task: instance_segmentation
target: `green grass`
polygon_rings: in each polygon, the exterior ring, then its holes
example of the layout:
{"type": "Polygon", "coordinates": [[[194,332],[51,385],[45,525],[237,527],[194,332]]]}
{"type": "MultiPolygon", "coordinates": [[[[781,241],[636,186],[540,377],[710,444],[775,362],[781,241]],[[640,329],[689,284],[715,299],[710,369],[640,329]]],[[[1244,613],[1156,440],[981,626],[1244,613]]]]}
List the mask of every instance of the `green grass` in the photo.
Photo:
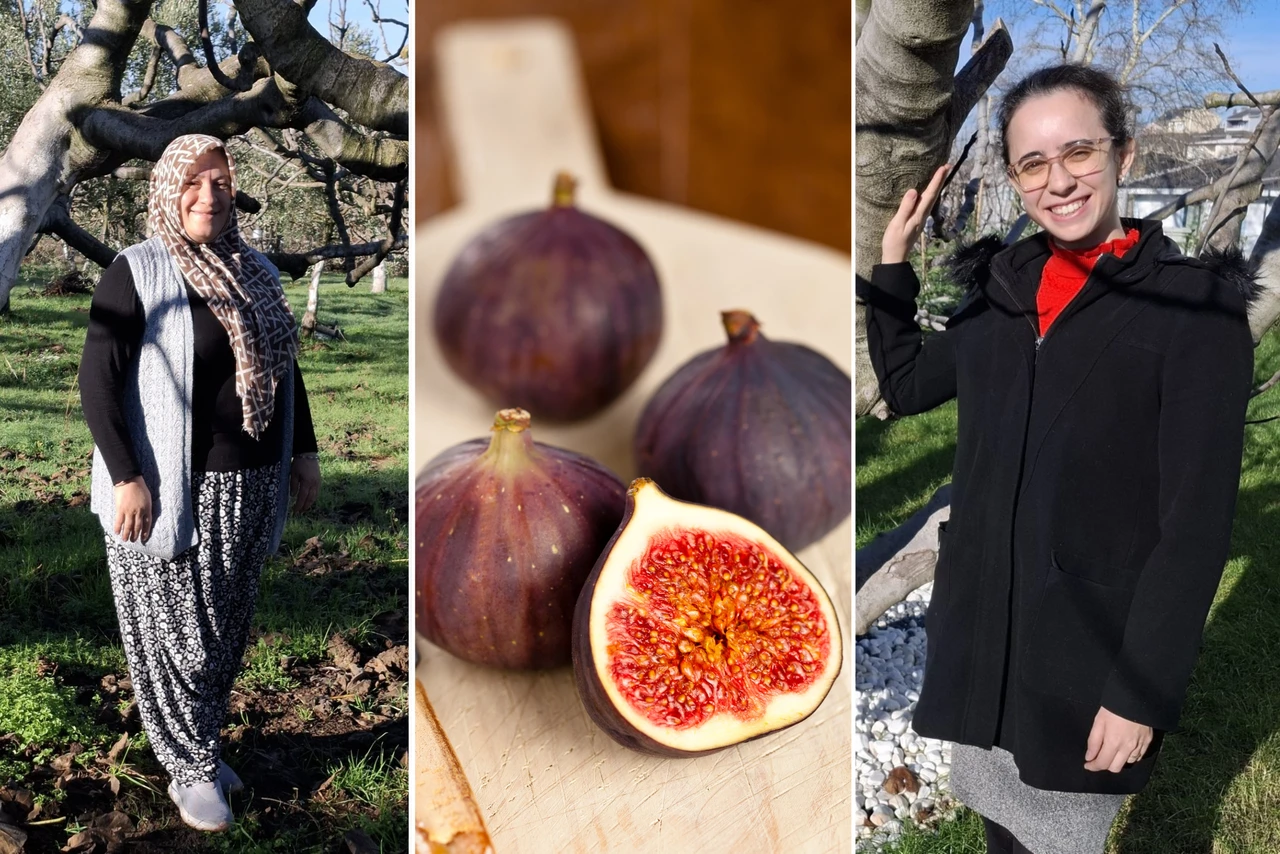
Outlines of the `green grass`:
{"type": "MultiPolygon", "coordinates": [[[[1154,775],[1146,790],[1128,800],[1114,827],[1107,854],[1275,854],[1280,845],[1280,421],[1248,426],[1231,554],[1205,630],[1201,654],[1181,717],[1183,732],[1167,737],[1154,775]]],[[[860,548],[877,533],[895,526],[925,504],[936,488],[948,480],[954,455],[955,407],[951,404],[924,415],[886,423],[864,419],[856,428],[857,543],[860,548]]],[[[981,824],[972,812],[962,809],[956,821],[942,823],[936,832],[912,829],[882,851],[886,854],[964,854],[984,851],[981,824]]],[[[1273,333],[1257,348],[1255,373],[1259,384],[1280,368],[1280,342],[1273,333]]],[[[1280,392],[1273,390],[1251,402],[1250,420],[1280,414],[1280,392]]]]}
{"type": "MultiPolygon", "coordinates": [[[[0,548],[0,784],[22,784],[49,798],[33,770],[77,741],[86,748],[86,759],[111,747],[119,733],[119,722],[103,721],[102,706],[115,704],[97,686],[104,674],[125,674],[101,531],[88,506],[91,440],[80,409],[76,375],[87,323],[90,296],[46,297],[35,295],[50,271],[28,269],[12,296],[11,313],[0,320],[0,548]]],[[[303,341],[300,357],[319,444],[323,485],[316,507],[287,524],[279,553],[264,568],[251,640],[237,693],[281,696],[281,706],[304,724],[316,718],[311,705],[288,702],[299,681],[280,664],[283,657],[318,671],[327,658],[327,638],[339,631],[355,644],[380,645],[389,620],[402,620],[408,609],[408,287],[405,279],[391,279],[387,294],[374,295],[327,276],[321,288],[319,320],[340,325],[347,341],[303,341]]],[[[376,808],[363,801],[308,801],[305,790],[285,805],[257,800],[237,804],[238,829],[222,837],[192,836],[171,843],[194,850],[330,851],[346,829],[364,828],[390,851],[407,850],[407,777],[389,772],[376,808]]],[[[165,826],[178,820],[166,797],[145,795],[126,781],[131,800],[117,807],[165,826]]],[[[328,731],[307,748],[289,754],[323,778],[335,756],[347,755],[328,731]]],[[[129,747],[128,767],[160,780],[143,734],[134,735],[129,747]]],[[[299,318],[306,304],[306,278],[285,289],[299,318]]],[[[251,766],[268,747],[233,748],[232,756],[251,766]]],[[[407,734],[404,705],[391,706],[401,716],[384,726],[407,734]]],[[[365,758],[368,744],[349,754],[365,758]]]]}

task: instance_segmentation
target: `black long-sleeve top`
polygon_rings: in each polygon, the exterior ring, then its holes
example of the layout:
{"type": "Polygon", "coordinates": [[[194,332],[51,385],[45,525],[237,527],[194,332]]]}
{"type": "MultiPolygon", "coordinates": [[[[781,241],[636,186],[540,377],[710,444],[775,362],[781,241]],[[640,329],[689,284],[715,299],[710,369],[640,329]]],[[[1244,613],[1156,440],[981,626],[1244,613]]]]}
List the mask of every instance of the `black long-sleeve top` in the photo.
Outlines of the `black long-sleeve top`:
{"type": "MultiPolygon", "coordinates": [[[[141,474],[124,417],[122,404],[125,375],[136,354],[145,330],[145,316],[128,261],[121,255],[104,272],[92,298],[87,336],[79,371],[82,406],[92,436],[115,484],[141,474]]],[[[279,461],[281,448],[281,421],[275,417],[257,440],[242,430],[242,406],[235,390],[235,359],[228,334],[204,300],[189,284],[185,284],[192,317],[194,344],[191,465],[193,471],[232,471],[269,465],[279,461]]],[[[293,453],[316,452],[317,444],[302,374],[294,361],[295,408],[293,453]]]]}

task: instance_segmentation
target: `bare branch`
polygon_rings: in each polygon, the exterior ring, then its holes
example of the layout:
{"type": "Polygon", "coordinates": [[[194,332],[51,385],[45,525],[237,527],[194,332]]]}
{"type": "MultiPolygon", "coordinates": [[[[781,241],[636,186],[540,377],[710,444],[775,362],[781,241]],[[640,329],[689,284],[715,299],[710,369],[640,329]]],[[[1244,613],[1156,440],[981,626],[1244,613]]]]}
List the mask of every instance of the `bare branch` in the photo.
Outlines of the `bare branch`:
{"type": "MultiPolygon", "coordinates": [[[[349,280],[353,266],[353,259],[350,254],[350,236],[339,203],[336,186],[336,173],[332,165],[325,163],[323,167],[326,179],[325,187],[330,216],[335,226],[343,246],[347,253],[344,257],[344,268],[349,280]]],[[[308,159],[304,154],[304,160],[308,159]]]]}
{"type": "Polygon", "coordinates": [[[149,165],[145,166],[122,166],[115,169],[108,174],[115,178],[122,180],[141,181],[148,181],[152,171],[152,167],[149,165]]]}
{"type": "Polygon", "coordinates": [[[1167,218],[1183,208],[1212,199],[1225,185],[1225,179],[1220,179],[1212,184],[1200,188],[1196,190],[1184,193],[1154,212],[1147,214],[1145,218],[1158,221],[1167,218]]]}
{"type": "Polygon", "coordinates": [[[394,248],[398,237],[401,233],[403,214],[406,198],[407,178],[397,183],[395,190],[388,237],[381,242],[378,251],[348,272],[346,282],[349,287],[353,287],[358,281],[378,266],[394,248]]]}
{"type": "Polygon", "coordinates": [[[1266,381],[1257,388],[1252,391],[1250,395],[1251,398],[1261,395],[1280,382],[1280,370],[1274,374],[1266,381]]]}
{"type": "Polygon", "coordinates": [[[226,76],[222,71],[217,61],[208,24],[208,0],[198,0],[198,18],[200,29],[200,37],[206,61],[206,67],[218,84],[231,91],[246,91],[248,87],[242,85],[226,76]]]}
{"type": "Polygon", "coordinates": [[[47,81],[34,61],[35,52],[31,40],[31,29],[35,25],[38,6],[33,0],[32,11],[29,17],[22,3],[22,0],[18,0],[18,8],[21,16],[22,26],[22,32],[25,48],[24,53],[33,77],[43,90],[47,86],[47,81]]]}
{"type": "Polygon", "coordinates": [[[1204,236],[1200,240],[1195,254],[1199,255],[1208,245],[1221,249],[1237,241],[1244,209],[1260,195],[1262,177],[1280,142],[1280,115],[1275,108],[1266,108],[1250,138],[1240,153],[1232,170],[1222,183],[1220,191],[1212,206],[1204,236]],[[1220,229],[1234,219],[1233,229],[1214,239],[1220,229]],[[1219,213],[1229,204],[1232,210],[1225,214],[1219,213]]]}
{"type": "Polygon", "coordinates": [[[387,56],[384,62],[390,62],[402,56],[404,49],[407,44],[410,29],[408,23],[392,18],[381,17],[380,10],[371,0],[364,0],[365,4],[369,7],[373,22],[379,25],[379,30],[387,56]],[[380,26],[385,23],[403,27],[403,36],[401,44],[396,50],[392,51],[386,39],[385,30],[380,26]]]}
{"type": "Polygon", "coordinates": [[[1240,93],[1210,93],[1204,97],[1204,107],[1209,108],[1228,108],[1240,106],[1262,105],[1269,106],[1280,106],[1280,90],[1270,90],[1251,96],[1252,100],[1240,93]]]}
{"type": "Polygon", "coordinates": [[[77,41],[83,40],[83,34],[77,21],[69,15],[65,14],[60,14],[57,20],[53,30],[55,34],[62,29],[69,29],[75,36],[77,41]]]}
{"type": "Polygon", "coordinates": [[[1075,64],[1082,64],[1088,61],[1097,33],[1100,16],[1106,8],[1106,0],[1095,0],[1080,23],[1076,44],[1069,61],[1075,64]]]}
{"type": "MultiPolygon", "coordinates": [[[[322,260],[361,258],[382,251],[384,241],[374,241],[361,244],[353,244],[348,247],[340,245],[330,245],[301,253],[265,253],[270,260],[282,271],[290,274],[292,278],[298,278],[305,274],[312,264],[322,260]]],[[[407,247],[408,235],[403,233],[396,237],[390,251],[396,251],[407,247]]]]}
{"type": "Polygon", "coordinates": [[[1236,74],[1232,68],[1226,56],[1216,41],[1213,46],[1224,67],[1226,72],[1236,84],[1243,94],[1249,99],[1253,106],[1261,110],[1263,105],[1257,100],[1236,74]]]}
{"type": "Polygon", "coordinates": [[[151,47],[149,58],[142,83],[138,91],[126,96],[122,102],[126,107],[144,101],[153,89],[159,66],[159,62],[162,52],[159,46],[153,43],[151,47]]]}

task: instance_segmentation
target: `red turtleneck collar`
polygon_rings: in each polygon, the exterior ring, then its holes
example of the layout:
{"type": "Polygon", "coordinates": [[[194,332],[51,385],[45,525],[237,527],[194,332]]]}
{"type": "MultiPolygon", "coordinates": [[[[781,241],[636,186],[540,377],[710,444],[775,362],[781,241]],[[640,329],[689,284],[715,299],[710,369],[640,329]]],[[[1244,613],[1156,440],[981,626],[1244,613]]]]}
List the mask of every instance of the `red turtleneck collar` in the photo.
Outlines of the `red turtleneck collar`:
{"type": "Polygon", "coordinates": [[[1124,236],[1086,249],[1066,249],[1059,246],[1053,239],[1049,239],[1052,255],[1045,265],[1037,298],[1037,305],[1040,334],[1044,335],[1064,308],[1081,290],[1098,259],[1104,254],[1113,254],[1119,258],[1137,243],[1140,235],[1138,229],[1129,229],[1124,236]]]}

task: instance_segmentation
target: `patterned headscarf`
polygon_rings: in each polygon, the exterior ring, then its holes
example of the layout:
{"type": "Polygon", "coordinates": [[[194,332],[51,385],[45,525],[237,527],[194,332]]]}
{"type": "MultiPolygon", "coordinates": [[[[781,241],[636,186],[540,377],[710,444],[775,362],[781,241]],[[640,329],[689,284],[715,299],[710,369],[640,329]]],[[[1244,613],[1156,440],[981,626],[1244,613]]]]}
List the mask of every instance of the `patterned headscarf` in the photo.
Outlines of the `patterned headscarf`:
{"type": "Polygon", "coordinates": [[[151,174],[148,223],[153,233],[159,236],[191,287],[206,300],[211,311],[228,333],[236,364],[236,392],[242,403],[244,431],[257,439],[267,427],[273,414],[276,385],[292,367],[298,346],[295,320],[278,279],[241,238],[234,204],[235,163],[223,142],[209,135],[183,135],[170,142],[151,174]],[[229,168],[232,198],[227,224],[211,242],[199,245],[189,238],[181,221],[180,201],[192,169],[202,154],[215,149],[223,153],[229,168]]]}

